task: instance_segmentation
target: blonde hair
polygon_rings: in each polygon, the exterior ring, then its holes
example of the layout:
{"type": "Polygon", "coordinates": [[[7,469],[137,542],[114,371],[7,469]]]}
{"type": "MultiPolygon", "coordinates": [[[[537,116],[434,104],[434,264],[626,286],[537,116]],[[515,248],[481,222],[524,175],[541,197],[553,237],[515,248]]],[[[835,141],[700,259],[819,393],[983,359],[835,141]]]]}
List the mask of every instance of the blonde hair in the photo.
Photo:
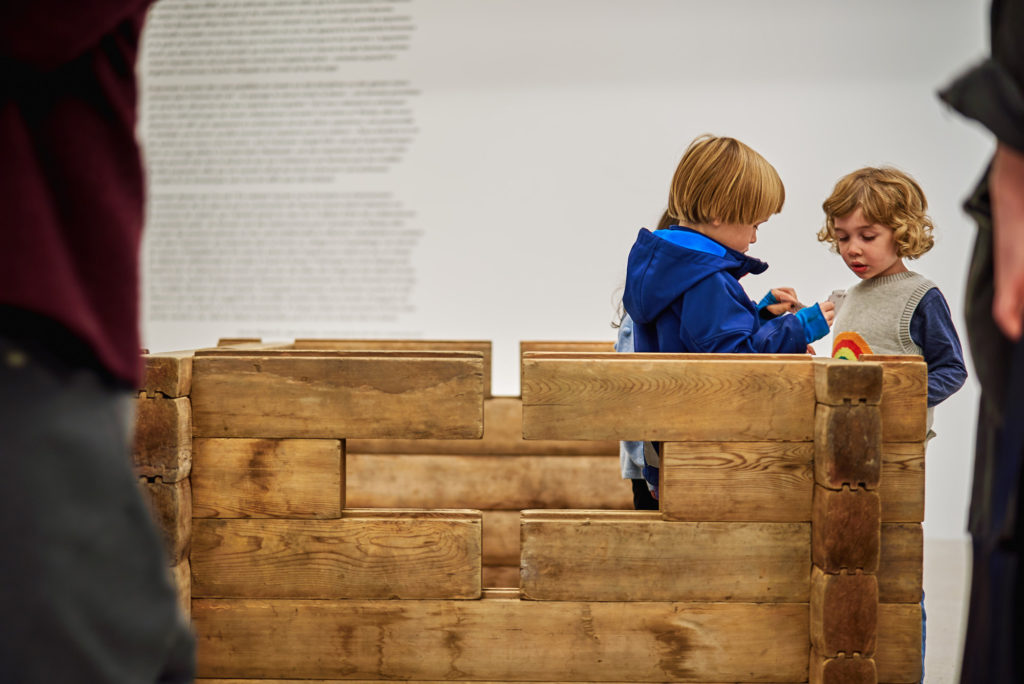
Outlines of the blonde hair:
{"type": "Polygon", "coordinates": [[[901,258],[916,259],[928,251],[934,246],[933,225],[927,213],[927,201],[921,188],[911,176],[897,169],[889,167],[866,167],[850,173],[839,180],[832,193],[822,204],[827,219],[817,235],[818,241],[831,243],[831,250],[838,253],[838,242],[835,230],[835,220],[846,216],[860,207],[865,219],[873,224],[880,224],[893,229],[897,256],[901,258]]]}
{"type": "Polygon", "coordinates": [[[781,211],[785,198],[784,186],[775,168],[753,149],[733,138],[702,135],[691,142],[678,165],[670,189],[668,213],[681,223],[709,224],[716,220],[726,223],[738,223],[751,224],[763,221],[781,211]]]}

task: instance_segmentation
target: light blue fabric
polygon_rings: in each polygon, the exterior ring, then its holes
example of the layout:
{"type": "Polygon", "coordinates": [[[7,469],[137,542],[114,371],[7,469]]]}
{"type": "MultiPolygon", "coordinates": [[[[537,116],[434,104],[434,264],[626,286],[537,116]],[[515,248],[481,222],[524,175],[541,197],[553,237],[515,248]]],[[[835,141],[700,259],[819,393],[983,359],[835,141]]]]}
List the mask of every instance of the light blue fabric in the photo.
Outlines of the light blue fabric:
{"type": "MultiPolygon", "coordinates": [[[[642,469],[644,465],[643,442],[639,441],[621,441],[620,446],[620,466],[623,479],[643,479],[642,469]]],[[[628,315],[624,315],[619,327],[615,350],[619,352],[633,352],[633,321],[628,315]]]]}

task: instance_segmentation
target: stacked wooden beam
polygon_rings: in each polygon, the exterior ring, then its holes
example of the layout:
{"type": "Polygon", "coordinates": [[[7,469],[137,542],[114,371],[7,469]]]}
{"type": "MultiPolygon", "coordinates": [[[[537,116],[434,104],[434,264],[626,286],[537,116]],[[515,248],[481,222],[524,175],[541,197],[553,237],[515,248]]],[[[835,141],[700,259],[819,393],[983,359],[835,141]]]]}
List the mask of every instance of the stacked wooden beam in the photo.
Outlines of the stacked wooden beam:
{"type": "Polygon", "coordinates": [[[239,340],[235,346],[177,355],[177,389],[149,389],[138,402],[171,401],[140,408],[140,422],[164,427],[140,431],[136,459],[146,487],[191,481],[191,513],[179,506],[164,520],[169,544],[183,549],[198,643],[200,676],[211,682],[439,681],[910,682],[919,678],[924,442],[924,363],[908,356],[859,364],[794,356],[729,357],[523,351],[523,399],[487,395],[484,353],[404,347],[375,351],[341,342],[268,346],[239,340]],[[615,446],[620,438],[662,441],[661,512],[578,509],[615,491],[619,508],[628,507],[628,485],[619,480],[615,446]],[[498,512],[522,543],[500,552],[520,569],[521,589],[486,589],[488,516],[498,512]],[[598,463],[608,464],[605,488],[592,484],[598,463]]]}
{"type": "Polygon", "coordinates": [[[536,353],[524,356],[524,429],[529,437],[661,439],[661,513],[523,512],[523,595],[534,599],[580,599],[632,602],[674,601],[683,615],[726,603],[766,634],[790,633],[800,625],[812,647],[793,652],[698,630],[686,638],[744,651],[729,658],[739,671],[702,670],[682,653],[675,669],[688,671],[687,681],[917,682],[920,675],[920,617],[924,480],[925,370],[921,359],[883,359],[883,363],[818,362],[802,356],[742,357],[536,353]]]}

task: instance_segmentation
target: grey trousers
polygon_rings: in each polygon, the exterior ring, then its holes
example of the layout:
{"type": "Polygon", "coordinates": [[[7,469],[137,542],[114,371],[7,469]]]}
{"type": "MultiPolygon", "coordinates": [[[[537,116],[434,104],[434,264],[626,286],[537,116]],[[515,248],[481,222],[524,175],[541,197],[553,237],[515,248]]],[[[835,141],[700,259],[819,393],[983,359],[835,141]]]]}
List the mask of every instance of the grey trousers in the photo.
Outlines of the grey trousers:
{"type": "Polygon", "coordinates": [[[0,337],[0,682],[24,684],[190,682],[194,679],[195,641],[177,606],[164,553],[131,469],[130,454],[132,423],[130,393],[107,386],[95,371],[66,367],[56,360],[0,337]]]}

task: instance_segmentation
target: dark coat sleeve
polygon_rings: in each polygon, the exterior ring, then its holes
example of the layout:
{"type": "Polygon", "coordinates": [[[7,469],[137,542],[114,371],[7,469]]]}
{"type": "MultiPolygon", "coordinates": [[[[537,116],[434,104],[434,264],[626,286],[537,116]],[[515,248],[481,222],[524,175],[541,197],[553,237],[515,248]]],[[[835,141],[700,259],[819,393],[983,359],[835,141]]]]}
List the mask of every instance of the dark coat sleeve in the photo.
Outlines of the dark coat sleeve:
{"type": "Polygon", "coordinates": [[[992,50],[990,57],[968,70],[940,92],[941,99],[962,114],[983,124],[1002,142],[1024,153],[1024,37],[1024,0],[994,0],[991,9],[990,25],[992,50]]]}

